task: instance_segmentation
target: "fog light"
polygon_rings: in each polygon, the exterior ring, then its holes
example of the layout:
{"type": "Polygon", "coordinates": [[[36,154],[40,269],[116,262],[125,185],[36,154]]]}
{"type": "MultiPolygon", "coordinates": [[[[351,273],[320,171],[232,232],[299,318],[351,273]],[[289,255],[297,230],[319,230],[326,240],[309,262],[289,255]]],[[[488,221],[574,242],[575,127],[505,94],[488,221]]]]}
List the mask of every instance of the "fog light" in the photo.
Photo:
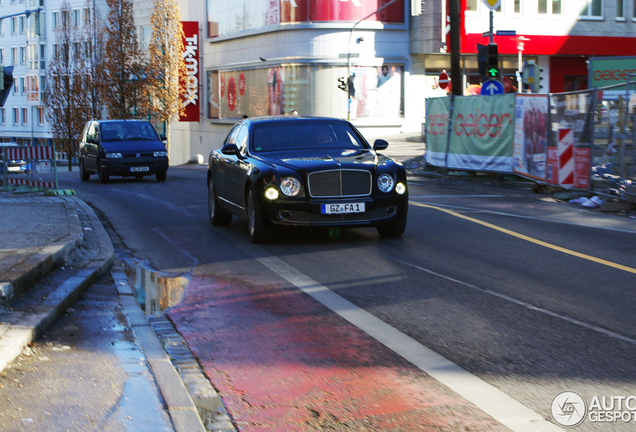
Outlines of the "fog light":
{"type": "Polygon", "coordinates": [[[268,188],[265,193],[265,195],[268,199],[273,200],[277,199],[279,195],[278,190],[274,188],[268,188]]]}
{"type": "Polygon", "coordinates": [[[395,188],[397,193],[401,195],[405,193],[406,189],[406,186],[402,183],[398,183],[395,188]]]}

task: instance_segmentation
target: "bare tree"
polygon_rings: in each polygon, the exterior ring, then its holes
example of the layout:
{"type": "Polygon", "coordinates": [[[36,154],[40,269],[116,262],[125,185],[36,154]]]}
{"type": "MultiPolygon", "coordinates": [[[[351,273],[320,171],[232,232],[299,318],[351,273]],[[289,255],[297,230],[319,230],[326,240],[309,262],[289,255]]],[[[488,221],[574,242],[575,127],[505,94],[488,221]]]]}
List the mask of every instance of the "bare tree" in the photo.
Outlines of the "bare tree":
{"type": "Polygon", "coordinates": [[[153,11],[151,16],[152,36],[149,46],[150,59],[148,67],[148,83],[150,110],[156,114],[158,120],[165,123],[169,129],[170,122],[177,119],[184,109],[180,95],[180,85],[187,72],[183,56],[184,49],[183,44],[184,36],[179,9],[179,3],[175,0],[154,0],[153,11]]]}
{"type": "Polygon", "coordinates": [[[99,9],[95,6],[95,0],[86,0],[83,18],[83,38],[85,42],[85,63],[87,67],[89,83],[87,83],[86,94],[90,101],[91,111],[91,118],[97,119],[103,116],[104,101],[103,103],[104,84],[106,81],[106,76],[103,65],[104,61],[103,57],[105,50],[105,30],[101,18],[99,9]]]}
{"type": "MultiPolygon", "coordinates": [[[[55,31],[55,37],[54,52],[47,71],[47,84],[45,90],[45,114],[48,122],[51,126],[52,135],[57,144],[59,150],[67,153],[69,162],[77,148],[77,144],[85,122],[90,118],[90,105],[84,90],[89,80],[84,48],[85,44],[81,34],[71,21],[71,10],[67,1],[63,2],[60,11],[60,21],[55,31]]],[[[72,167],[69,163],[69,172],[72,167]]]]}
{"type": "Polygon", "coordinates": [[[105,74],[103,99],[110,118],[131,118],[135,116],[142,100],[146,99],[144,95],[145,87],[144,82],[145,74],[135,28],[133,13],[133,5],[131,0],[105,0],[109,8],[108,21],[108,26],[105,31],[107,37],[103,68],[105,74]]]}

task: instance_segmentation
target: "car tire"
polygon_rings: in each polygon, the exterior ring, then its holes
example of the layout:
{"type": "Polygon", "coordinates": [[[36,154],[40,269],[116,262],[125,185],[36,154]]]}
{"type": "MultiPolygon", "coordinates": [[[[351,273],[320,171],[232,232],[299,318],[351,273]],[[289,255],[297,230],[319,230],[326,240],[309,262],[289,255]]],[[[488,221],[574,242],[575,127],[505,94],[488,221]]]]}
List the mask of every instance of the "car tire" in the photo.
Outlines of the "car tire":
{"type": "Polygon", "coordinates": [[[109,181],[109,176],[106,174],[101,166],[98,166],[98,176],[100,183],[108,183],[109,181]]]}
{"type": "Polygon", "coordinates": [[[85,171],[84,165],[84,161],[80,159],[79,164],[79,174],[81,181],[88,181],[90,177],[90,175],[89,173],[85,171]]]}
{"type": "Polygon", "coordinates": [[[402,236],[405,231],[406,225],[406,218],[403,222],[393,225],[386,225],[377,227],[378,234],[382,237],[398,237],[402,236]]]}
{"type": "Polygon", "coordinates": [[[213,181],[211,178],[208,182],[208,207],[209,217],[212,225],[216,226],[223,225],[227,225],[231,222],[232,218],[232,214],[222,209],[219,204],[216,194],[213,181]]]}
{"type": "Polygon", "coordinates": [[[267,239],[267,234],[262,221],[255,193],[251,187],[247,193],[246,205],[247,217],[247,223],[249,238],[252,243],[264,243],[267,239]]]}
{"type": "Polygon", "coordinates": [[[161,173],[156,173],[156,179],[158,182],[162,182],[166,180],[167,174],[168,173],[165,172],[161,173]]]}

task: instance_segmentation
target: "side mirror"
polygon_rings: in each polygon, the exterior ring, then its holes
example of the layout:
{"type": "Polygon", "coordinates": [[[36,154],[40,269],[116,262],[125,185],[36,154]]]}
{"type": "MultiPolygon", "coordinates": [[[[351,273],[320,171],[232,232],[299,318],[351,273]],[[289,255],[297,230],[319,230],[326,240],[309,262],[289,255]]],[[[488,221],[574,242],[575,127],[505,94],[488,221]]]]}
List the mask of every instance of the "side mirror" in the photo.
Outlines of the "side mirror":
{"type": "Polygon", "coordinates": [[[95,144],[99,143],[97,141],[97,140],[92,137],[87,137],[86,139],[86,143],[95,144]]]}
{"type": "Polygon", "coordinates": [[[234,155],[238,157],[240,157],[239,150],[236,144],[226,144],[221,148],[221,152],[225,155],[234,155]]]}
{"type": "Polygon", "coordinates": [[[159,137],[161,141],[167,141],[167,135],[165,134],[159,134],[159,137]]]}
{"type": "Polygon", "coordinates": [[[379,151],[377,150],[382,150],[386,149],[389,145],[389,144],[386,140],[380,139],[376,139],[373,145],[373,150],[379,151]]]}

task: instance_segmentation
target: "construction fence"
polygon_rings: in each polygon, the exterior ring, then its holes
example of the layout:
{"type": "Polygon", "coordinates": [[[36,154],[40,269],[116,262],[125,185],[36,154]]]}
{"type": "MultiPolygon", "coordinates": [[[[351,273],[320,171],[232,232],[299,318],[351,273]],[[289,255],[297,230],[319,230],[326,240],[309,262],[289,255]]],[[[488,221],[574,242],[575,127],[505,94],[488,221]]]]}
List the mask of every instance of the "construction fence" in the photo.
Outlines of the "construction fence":
{"type": "Polygon", "coordinates": [[[487,96],[454,96],[426,99],[426,164],[446,169],[518,175],[542,183],[556,185],[570,189],[592,190],[592,186],[608,188],[613,195],[635,195],[636,175],[636,81],[610,87],[569,93],[549,94],[510,94],[487,96]]]}
{"type": "Polygon", "coordinates": [[[19,186],[27,188],[38,189],[58,189],[56,155],[54,146],[32,146],[0,145],[0,184],[3,188],[19,186]]]}

